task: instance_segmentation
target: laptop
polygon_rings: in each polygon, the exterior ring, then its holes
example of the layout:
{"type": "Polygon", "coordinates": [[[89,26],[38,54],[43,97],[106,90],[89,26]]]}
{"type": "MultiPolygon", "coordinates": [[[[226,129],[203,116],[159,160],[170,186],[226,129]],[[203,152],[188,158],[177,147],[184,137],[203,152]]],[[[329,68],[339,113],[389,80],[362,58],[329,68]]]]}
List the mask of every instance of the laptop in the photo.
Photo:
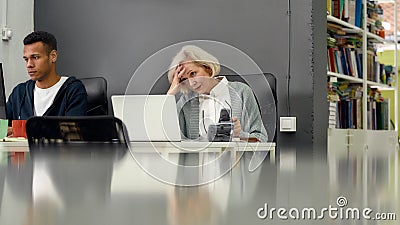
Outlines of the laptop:
{"type": "Polygon", "coordinates": [[[178,119],[177,109],[175,100],[175,96],[171,95],[113,95],[111,98],[114,116],[122,120],[127,128],[130,141],[137,142],[155,141],[160,142],[166,141],[167,142],[177,142],[181,141],[181,134],[178,119]]]}

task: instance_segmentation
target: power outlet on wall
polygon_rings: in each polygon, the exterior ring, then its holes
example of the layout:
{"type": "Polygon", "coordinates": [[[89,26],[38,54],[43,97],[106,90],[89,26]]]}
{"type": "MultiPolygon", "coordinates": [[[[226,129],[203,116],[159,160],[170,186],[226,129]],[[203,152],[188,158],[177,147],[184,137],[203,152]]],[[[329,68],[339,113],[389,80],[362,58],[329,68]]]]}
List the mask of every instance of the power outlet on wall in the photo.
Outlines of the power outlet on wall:
{"type": "Polygon", "coordinates": [[[11,39],[13,35],[13,33],[12,29],[7,27],[3,27],[1,31],[2,40],[7,41],[11,39]]]}
{"type": "Polygon", "coordinates": [[[296,132],[296,117],[280,117],[280,132],[296,132]]]}

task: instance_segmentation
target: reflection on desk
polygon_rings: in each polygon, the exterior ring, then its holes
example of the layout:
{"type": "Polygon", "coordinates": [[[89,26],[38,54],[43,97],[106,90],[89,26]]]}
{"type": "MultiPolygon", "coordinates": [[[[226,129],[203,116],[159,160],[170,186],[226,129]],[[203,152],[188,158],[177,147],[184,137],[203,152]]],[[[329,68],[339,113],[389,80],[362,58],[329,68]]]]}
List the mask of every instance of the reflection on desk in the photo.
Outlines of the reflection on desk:
{"type": "MultiPolygon", "coordinates": [[[[264,166],[259,167],[257,171],[250,173],[246,170],[250,156],[244,154],[240,162],[227,174],[206,185],[191,187],[182,187],[166,184],[149,176],[127,152],[121,158],[120,149],[113,149],[115,153],[109,149],[98,151],[89,152],[63,151],[17,152],[0,152],[7,157],[0,165],[0,186],[0,198],[3,202],[0,206],[0,224],[132,224],[196,224],[201,221],[205,224],[219,224],[223,219],[220,213],[225,213],[229,204],[242,204],[250,200],[256,189],[259,177],[264,166]],[[25,160],[13,160],[16,154],[25,160]],[[231,190],[236,196],[230,196],[231,190]]],[[[184,156],[180,159],[183,164],[189,164],[198,158],[198,154],[177,153],[178,156],[184,156]]],[[[175,175],[176,180],[193,179],[192,175],[178,169],[175,175]]],[[[148,161],[157,164],[154,153],[138,153],[148,161]]],[[[196,175],[201,176],[199,169],[196,175]]],[[[203,153],[212,155],[216,153],[203,153]]]]}
{"type": "MultiPolygon", "coordinates": [[[[316,220],[280,220],[275,213],[273,219],[261,219],[257,217],[257,210],[267,204],[271,208],[305,208],[314,207],[319,210],[330,205],[336,208],[338,195],[347,197],[349,208],[370,208],[375,212],[394,212],[399,216],[398,151],[381,151],[381,154],[375,154],[370,151],[357,155],[329,153],[327,162],[322,159],[314,160],[312,156],[296,158],[294,167],[283,166],[283,159],[276,165],[266,160],[254,171],[250,172],[248,168],[254,153],[246,151],[229,172],[206,184],[188,187],[167,184],[149,175],[134,158],[132,152],[121,153],[120,149],[106,149],[106,151],[81,152],[73,151],[35,152],[11,152],[1,151],[0,164],[0,224],[67,224],[162,224],[180,224],[184,225],[199,224],[237,225],[248,224],[332,224],[340,223],[383,224],[376,220],[334,220],[328,217],[316,220]]],[[[200,154],[180,153],[172,153],[167,157],[176,158],[180,165],[192,166],[199,162],[200,154]]],[[[199,169],[192,174],[181,167],[175,171],[175,179],[179,182],[191,181],[202,177],[206,171],[199,169]]],[[[224,151],[220,152],[204,152],[205,160],[220,156],[236,158],[238,151],[224,151]]],[[[159,167],[159,158],[156,153],[137,153],[148,163],[159,167]]],[[[385,224],[398,224],[398,221],[385,221],[385,224]]],[[[222,167],[217,165],[214,168],[217,174],[222,167]]]]}

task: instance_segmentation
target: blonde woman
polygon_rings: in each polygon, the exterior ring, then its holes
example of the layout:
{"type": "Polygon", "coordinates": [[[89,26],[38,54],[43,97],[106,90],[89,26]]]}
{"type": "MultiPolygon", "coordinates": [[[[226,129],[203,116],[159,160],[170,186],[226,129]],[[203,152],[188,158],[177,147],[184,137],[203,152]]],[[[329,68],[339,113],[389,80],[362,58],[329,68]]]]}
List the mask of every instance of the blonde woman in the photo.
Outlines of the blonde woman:
{"type": "Polygon", "coordinates": [[[260,141],[267,141],[267,134],[263,124],[261,118],[257,104],[251,88],[245,84],[240,82],[230,82],[224,77],[216,77],[220,71],[220,65],[217,59],[213,56],[199,47],[191,45],[187,45],[182,48],[173,59],[168,74],[168,78],[171,85],[167,93],[176,95],[178,101],[177,104],[179,112],[179,120],[182,132],[185,137],[191,139],[206,138],[209,125],[218,122],[221,110],[226,109],[230,112],[234,126],[233,137],[239,137],[243,139],[255,138],[260,141]]]}

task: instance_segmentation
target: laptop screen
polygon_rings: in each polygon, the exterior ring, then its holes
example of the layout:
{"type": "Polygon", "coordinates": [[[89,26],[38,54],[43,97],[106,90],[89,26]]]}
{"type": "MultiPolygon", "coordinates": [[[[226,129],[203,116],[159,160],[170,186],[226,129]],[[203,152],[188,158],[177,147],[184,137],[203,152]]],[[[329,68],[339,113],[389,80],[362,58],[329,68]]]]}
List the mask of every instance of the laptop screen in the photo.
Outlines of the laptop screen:
{"type": "Polygon", "coordinates": [[[6,119],[6,104],[5,87],[4,83],[3,70],[2,63],[0,63],[0,119],[6,119]]]}
{"type": "Polygon", "coordinates": [[[175,100],[175,96],[171,95],[115,95],[111,97],[114,116],[122,120],[126,125],[130,141],[181,141],[181,137],[175,100]]]}

